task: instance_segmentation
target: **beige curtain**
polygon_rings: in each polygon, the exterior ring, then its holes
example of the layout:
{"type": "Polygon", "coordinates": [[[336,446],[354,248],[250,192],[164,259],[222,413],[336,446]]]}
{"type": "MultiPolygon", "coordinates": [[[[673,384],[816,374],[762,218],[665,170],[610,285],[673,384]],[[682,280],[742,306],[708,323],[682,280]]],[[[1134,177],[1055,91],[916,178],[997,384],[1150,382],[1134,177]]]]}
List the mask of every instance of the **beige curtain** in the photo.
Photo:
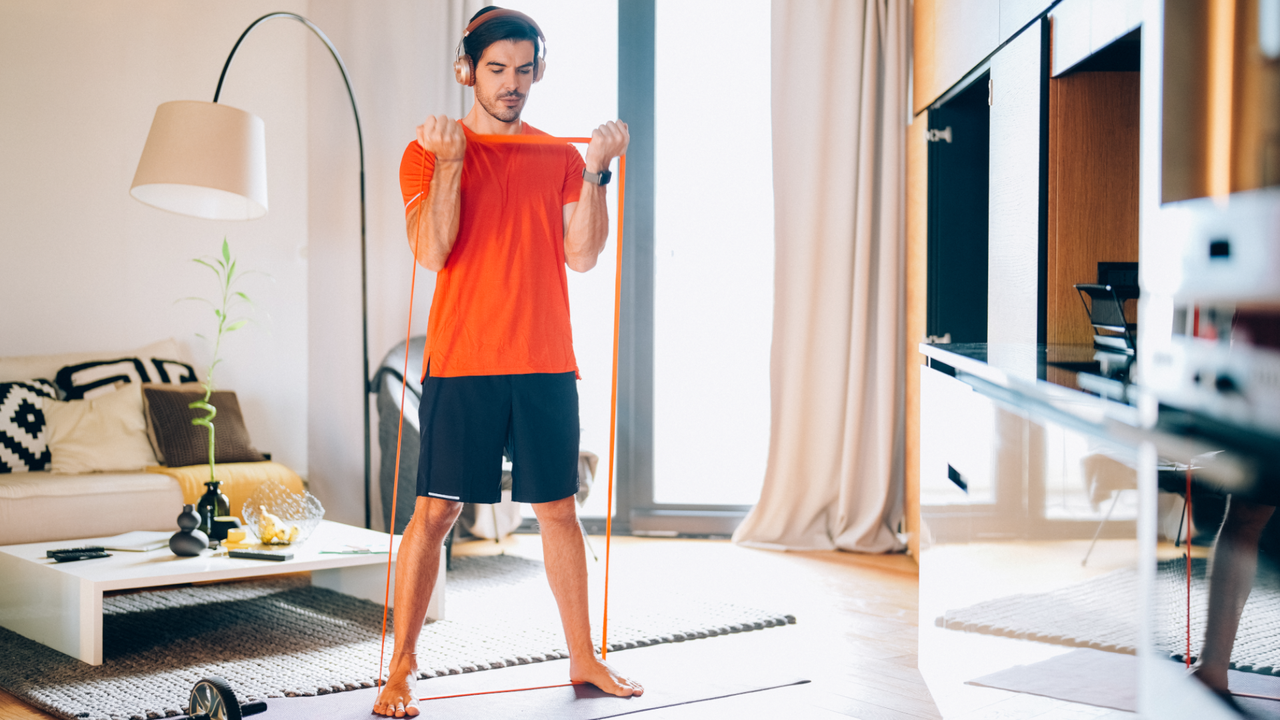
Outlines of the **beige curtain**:
{"type": "Polygon", "coordinates": [[[834,549],[888,553],[903,548],[895,530],[901,514],[903,456],[904,210],[904,142],[907,111],[907,0],[774,0],[772,11],[772,103],[776,249],[774,322],[771,367],[772,424],[769,457],[761,500],[735,533],[734,541],[748,546],[795,550],[834,549]]]}

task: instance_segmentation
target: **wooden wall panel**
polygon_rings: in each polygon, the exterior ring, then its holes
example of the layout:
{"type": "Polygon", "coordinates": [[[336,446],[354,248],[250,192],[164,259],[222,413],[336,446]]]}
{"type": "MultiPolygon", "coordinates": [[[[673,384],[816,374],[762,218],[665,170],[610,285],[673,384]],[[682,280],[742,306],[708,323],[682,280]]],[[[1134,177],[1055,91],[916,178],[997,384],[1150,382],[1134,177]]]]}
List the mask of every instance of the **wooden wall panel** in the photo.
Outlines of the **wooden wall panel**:
{"type": "Polygon", "coordinates": [[[990,343],[1034,344],[1038,340],[1040,296],[1042,90],[1043,73],[1042,34],[1038,26],[1021,34],[992,58],[991,73],[993,95],[990,118],[990,166],[988,310],[988,338],[990,343]]]}
{"type": "Polygon", "coordinates": [[[1262,52],[1259,35],[1260,17],[1258,3],[1244,2],[1236,4],[1234,83],[1232,90],[1231,175],[1230,181],[1232,193],[1280,184],[1280,112],[1275,112],[1280,105],[1280,64],[1267,59],[1262,52]]]}
{"type": "Polygon", "coordinates": [[[1139,118],[1140,74],[1136,72],[1081,72],[1050,80],[1049,138],[1048,275],[1046,318],[1047,343],[1091,344],[1093,332],[1073,284],[1096,282],[1096,262],[1138,262],[1139,118]]]}
{"type": "Polygon", "coordinates": [[[1171,202],[1208,195],[1208,121],[1205,99],[1208,93],[1208,44],[1204,35],[1209,22],[1209,4],[1203,0],[1166,0],[1165,7],[1163,44],[1167,48],[1179,48],[1178,52],[1163,53],[1163,77],[1161,141],[1161,202],[1171,202]]]}
{"type": "Polygon", "coordinates": [[[920,528],[920,365],[924,364],[924,356],[919,352],[918,345],[925,338],[927,305],[928,147],[927,135],[928,111],[916,118],[906,131],[906,307],[905,440],[905,483],[904,504],[909,553],[919,559],[920,528]]]}

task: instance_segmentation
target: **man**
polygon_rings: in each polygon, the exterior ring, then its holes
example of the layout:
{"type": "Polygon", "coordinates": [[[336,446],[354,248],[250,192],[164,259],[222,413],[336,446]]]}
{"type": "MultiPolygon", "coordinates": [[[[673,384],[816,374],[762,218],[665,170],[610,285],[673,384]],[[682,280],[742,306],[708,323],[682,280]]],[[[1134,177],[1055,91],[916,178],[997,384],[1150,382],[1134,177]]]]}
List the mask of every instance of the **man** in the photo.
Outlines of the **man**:
{"type": "MultiPolygon", "coordinates": [[[[1204,641],[1200,655],[1193,669],[1194,676],[1233,708],[1240,710],[1228,687],[1228,673],[1232,651],[1244,608],[1252,589],[1257,571],[1259,549],[1263,535],[1280,499],[1280,480],[1273,470],[1257,479],[1248,492],[1236,492],[1227,496],[1226,509],[1214,546],[1211,559],[1208,588],[1208,603],[1204,641]]],[[[1231,342],[1235,344],[1274,351],[1280,350],[1280,316],[1266,311],[1238,310],[1231,319],[1231,342]]]]}
{"type": "Polygon", "coordinates": [[[590,636],[585,555],[576,514],[578,441],[577,368],[572,346],[565,266],[581,273],[593,268],[609,233],[605,194],[610,161],[625,151],[629,140],[626,123],[612,121],[595,129],[584,160],[570,144],[497,144],[476,137],[486,135],[545,135],[519,119],[531,87],[542,72],[541,30],[522,13],[490,7],[476,13],[466,31],[456,67],[460,83],[474,85],[475,101],[466,118],[428,117],[407,149],[401,167],[409,243],[419,264],[438,273],[429,323],[420,414],[421,446],[416,507],[399,550],[395,596],[395,642],[388,679],[374,706],[378,715],[417,716],[415,648],[439,566],[441,544],[465,502],[498,502],[502,452],[509,444],[513,466],[513,500],[531,503],[540,522],[548,580],[558,606],[570,656],[570,680],[590,683],[615,696],[640,695],[643,687],[620,676],[597,656],[590,636]]]}

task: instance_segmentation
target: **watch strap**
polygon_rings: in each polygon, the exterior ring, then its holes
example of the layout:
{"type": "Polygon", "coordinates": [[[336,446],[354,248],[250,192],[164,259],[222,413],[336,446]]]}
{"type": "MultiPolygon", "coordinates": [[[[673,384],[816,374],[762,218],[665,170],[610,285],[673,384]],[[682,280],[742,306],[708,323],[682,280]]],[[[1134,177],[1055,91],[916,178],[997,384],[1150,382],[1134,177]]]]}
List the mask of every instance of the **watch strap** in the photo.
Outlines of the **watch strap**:
{"type": "Polygon", "coordinates": [[[584,168],[582,176],[584,180],[598,186],[603,186],[608,184],[611,179],[612,175],[611,171],[607,168],[598,173],[592,173],[584,168]]]}

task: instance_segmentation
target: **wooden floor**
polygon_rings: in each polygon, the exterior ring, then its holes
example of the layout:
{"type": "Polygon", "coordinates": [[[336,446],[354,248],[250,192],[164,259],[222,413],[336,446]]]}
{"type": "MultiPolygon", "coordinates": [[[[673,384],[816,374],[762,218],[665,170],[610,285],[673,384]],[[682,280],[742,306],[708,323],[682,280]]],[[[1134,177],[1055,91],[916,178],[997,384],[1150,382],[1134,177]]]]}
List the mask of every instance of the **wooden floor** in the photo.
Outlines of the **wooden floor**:
{"type": "MultiPolygon", "coordinates": [[[[714,720],[718,718],[859,718],[863,720],[940,718],[916,665],[917,633],[917,573],[914,561],[905,555],[861,555],[833,552],[783,553],[745,549],[723,541],[671,539],[614,538],[611,573],[628,573],[680,593],[681,588],[710,584],[746,604],[788,612],[799,619],[795,626],[699,642],[704,651],[722,647],[725,653],[748,653],[813,681],[807,685],[646,712],[644,717],[656,720],[714,720]]],[[[539,537],[522,534],[498,544],[482,541],[457,545],[457,554],[486,554],[503,552],[541,559],[539,537]]],[[[0,720],[32,720],[52,717],[0,691],[0,720]]],[[[592,538],[597,551],[603,553],[603,538],[592,538]]],[[[590,572],[602,572],[603,559],[590,572]]]]}

